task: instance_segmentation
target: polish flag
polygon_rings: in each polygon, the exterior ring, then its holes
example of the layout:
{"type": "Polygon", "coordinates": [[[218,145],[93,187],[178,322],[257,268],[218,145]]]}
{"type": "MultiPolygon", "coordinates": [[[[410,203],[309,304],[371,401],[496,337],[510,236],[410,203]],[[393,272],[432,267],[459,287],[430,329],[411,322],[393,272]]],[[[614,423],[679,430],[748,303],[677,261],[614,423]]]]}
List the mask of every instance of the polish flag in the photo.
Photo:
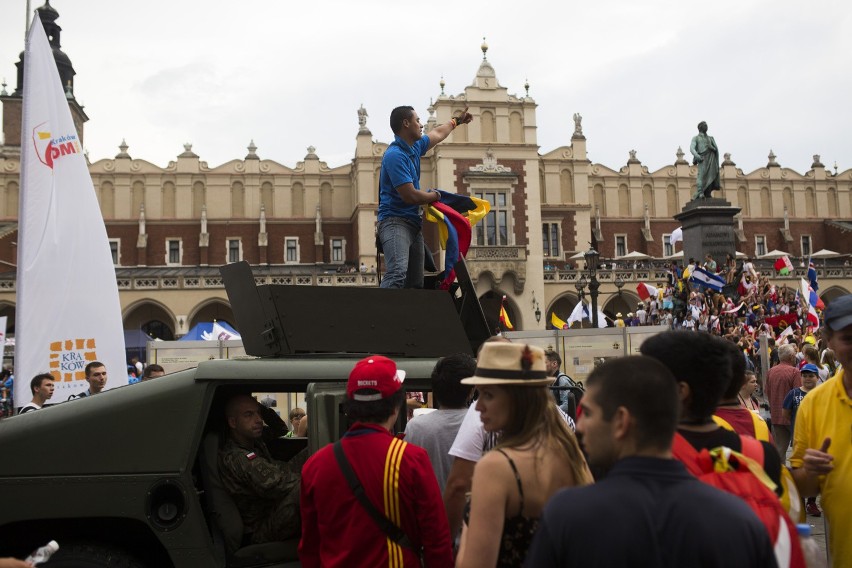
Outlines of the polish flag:
{"type": "Polygon", "coordinates": [[[646,283],[641,283],[637,285],[637,291],[640,298],[644,301],[650,298],[656,298],[658,294],[658,290],[657,288],[646,283]]]}

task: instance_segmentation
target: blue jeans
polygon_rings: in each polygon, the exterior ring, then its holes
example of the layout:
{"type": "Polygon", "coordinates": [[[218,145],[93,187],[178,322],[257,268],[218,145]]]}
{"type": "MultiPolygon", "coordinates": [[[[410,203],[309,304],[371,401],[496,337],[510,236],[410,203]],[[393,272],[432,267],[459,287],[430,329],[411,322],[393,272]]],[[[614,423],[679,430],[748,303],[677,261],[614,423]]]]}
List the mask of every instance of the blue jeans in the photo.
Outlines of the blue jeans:
{"type": "Polygon", "coordinates": [[[424,244],[421,226],[399,217],[389,217],[379,222],[377,226],[379,238],[385,256],[386,272],[381,282],[381,288],[422,288],[424,279],[424,244]]]}

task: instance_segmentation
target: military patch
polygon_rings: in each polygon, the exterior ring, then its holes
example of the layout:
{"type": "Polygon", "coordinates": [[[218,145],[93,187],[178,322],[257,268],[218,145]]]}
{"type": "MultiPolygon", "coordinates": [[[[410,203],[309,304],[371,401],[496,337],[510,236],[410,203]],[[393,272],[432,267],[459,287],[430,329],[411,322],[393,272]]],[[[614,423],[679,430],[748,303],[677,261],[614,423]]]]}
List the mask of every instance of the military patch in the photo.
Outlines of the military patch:
{"type": "Polygon", "coordinates": [[[248,452],[250,453],[246,454],[246,458],[251,461],[257,457],[257,454],[254,452],[248,452]]]}

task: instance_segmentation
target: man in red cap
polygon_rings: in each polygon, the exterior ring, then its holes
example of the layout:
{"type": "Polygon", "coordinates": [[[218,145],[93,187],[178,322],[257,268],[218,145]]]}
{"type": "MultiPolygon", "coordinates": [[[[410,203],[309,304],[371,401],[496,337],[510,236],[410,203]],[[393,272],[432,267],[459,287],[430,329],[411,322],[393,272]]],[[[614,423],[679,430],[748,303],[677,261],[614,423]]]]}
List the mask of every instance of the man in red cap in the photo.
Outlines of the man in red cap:
{"type": "Polygon", "coordinates": [[[404,371],[398,370],[393,360],[375,354],[359,361],[351,372],[347,385],[346,413],[354,423],[338,443],[324,447],[308,460],[303,469],[301,493],[302,535],[299,550],[302,567],[393,567],[414,566],[441,567],[453,565],[453,560],[447,519],[437,482],[426,451],[392,435],[391,430],[405,404],[404,371]]]}

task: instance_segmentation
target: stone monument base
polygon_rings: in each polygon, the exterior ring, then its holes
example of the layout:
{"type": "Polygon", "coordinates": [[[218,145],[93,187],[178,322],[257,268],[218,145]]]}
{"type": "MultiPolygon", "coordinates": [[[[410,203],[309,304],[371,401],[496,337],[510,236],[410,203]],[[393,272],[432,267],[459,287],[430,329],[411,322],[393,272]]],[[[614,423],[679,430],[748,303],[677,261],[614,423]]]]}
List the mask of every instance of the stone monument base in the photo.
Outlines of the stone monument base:
{"type": "Polygon", "coordinates": [[[741,209],[720,198],[706,198],[691,201],[674,218],[681,222],[683,234],[683,246],[685,262],[690,258],[694,258],[698,264],[702,264],[705,255],[710,254],[720,267],[723,264],[727,255],[735,255],[736,249],[734,217],[739,213],[741,209]]]}

